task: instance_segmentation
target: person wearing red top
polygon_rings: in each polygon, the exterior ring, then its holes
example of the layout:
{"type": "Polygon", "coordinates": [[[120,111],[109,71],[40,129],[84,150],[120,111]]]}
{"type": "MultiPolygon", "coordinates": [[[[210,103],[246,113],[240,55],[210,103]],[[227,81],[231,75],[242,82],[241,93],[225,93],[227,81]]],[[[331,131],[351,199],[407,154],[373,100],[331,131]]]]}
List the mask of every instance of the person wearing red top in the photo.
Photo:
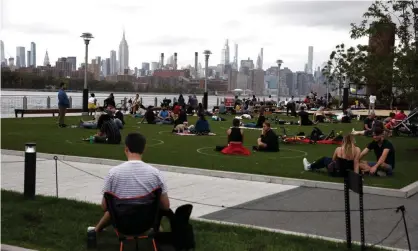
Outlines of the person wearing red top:
{"type": "Polygon", "coordinates": [[[397,120],[403,121],[406,117],[407,119],[407,116],[404,112],[404,110],[400,110],[402,111],[396,113],[394,119],[397,120]]]}
{"type": "Polygon", "coordinates": [[[175,103],[174,103],[172,112],[177,115],[180,113],[181,107],[177,102],[175,103]]]}

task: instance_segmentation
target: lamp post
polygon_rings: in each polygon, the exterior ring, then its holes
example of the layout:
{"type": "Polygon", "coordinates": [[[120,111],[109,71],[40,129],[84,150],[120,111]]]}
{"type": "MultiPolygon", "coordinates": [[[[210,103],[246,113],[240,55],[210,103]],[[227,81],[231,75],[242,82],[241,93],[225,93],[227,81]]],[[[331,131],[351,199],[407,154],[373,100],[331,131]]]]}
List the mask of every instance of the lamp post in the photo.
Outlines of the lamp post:
{"type": "Polygon", "coordinates": [[[88,61],[88,47],[90,40],[94,38],[92,34],[90,33],[84,33],[79,37],[82,37],[84,39],[85,45],[85,69],[84,80],[83,99],[83,111],[82,115],[88,115],[88,85],[87,81],[88,61]]]}
{"type": "Polygon", "coordinates": [[[25,152],[24,179],[24,197],[30,199],[34,199],[35,197],[36,185],[36,143],[26,143],[25,146],[25,152]]]}
{"type": "Polygon", "coordinates": [[[345,76],[345,80],[343,88],[343,111],[347,109],[348,107],[349,88],[350,88],[349,80],[348,76],[345,76]]]}
{"type": "Polygon", "coordinates": [[[210,50],[206,50],[202,53],[205,55],[205,88],[203,100],[203,106],[206,111],[208,108],[208,92],[207,88],[208,82],[208,64],[209,56],[212,54],[210,50]]]}
{"type": "Polygon", "coordinates": [[[415,40],[415,46],[416,54],[418,54],[418,8],[414,8],[413,10],[414,16],[414,24],[415,40]]]}
{"type": "Polygon", "coordinates": [[[279,93],[280,85],[280,70],[281,66],[283,63],[284,62],[280,59],[276,61],[276,62],[278,66],[277,77],[278,78],[277,85],[277,106],[279,106],[280,98],[280,91],[279,93]]]}

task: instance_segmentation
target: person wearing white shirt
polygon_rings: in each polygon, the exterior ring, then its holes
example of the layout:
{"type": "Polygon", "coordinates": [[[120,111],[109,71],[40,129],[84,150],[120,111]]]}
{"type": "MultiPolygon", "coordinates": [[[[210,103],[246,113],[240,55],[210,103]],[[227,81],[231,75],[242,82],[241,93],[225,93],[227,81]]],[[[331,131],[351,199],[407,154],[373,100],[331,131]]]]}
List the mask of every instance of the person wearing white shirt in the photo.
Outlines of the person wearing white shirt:
{"type": "Polygon", "coordinates": [[[369,108],[368,113],[369,115],[372,109],[373,114],[375,112],[375,108],[376,96],[375,96],[371,94],[369,97],[369,108]]]}

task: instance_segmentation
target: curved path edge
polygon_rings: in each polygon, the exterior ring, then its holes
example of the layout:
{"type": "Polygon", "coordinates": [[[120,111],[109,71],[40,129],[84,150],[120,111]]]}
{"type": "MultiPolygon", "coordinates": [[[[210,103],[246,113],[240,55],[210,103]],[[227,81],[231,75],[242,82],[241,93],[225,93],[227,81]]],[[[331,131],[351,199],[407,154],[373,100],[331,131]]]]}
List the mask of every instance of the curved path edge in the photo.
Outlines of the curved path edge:
{"type": "MultiPolygon", "coordinates": [[[[269,183],[288,185],[336,190],[343,190],[343,183],[338,183],[291,178],[287,178],[275,176],[262,175],[243,173],[222,171],[187,167],[175,166],[150,163],[157,168],[163,171],[179,173],[190,174],[223,178],[227,178],[239,180],[244,180],[269,183]]],[[[363,190],[364,194],[381,195],[391,197],[408,198],[418,193],[418,180],[400,189],[380,188],[381,187],[364,186],[363,190]]],[[[85,157],[66,155],[42,153],[37,152],[37,158],[52,159],[56,156],[61,160],[68,161],[97,164],[110,165],[114,166],[123,163],[123,161],[119,160],[85,157]]],[[[2,154],[20,156],[24,156],[24,151],[20,151],[4,149],[0,149],[2,154]]]]}

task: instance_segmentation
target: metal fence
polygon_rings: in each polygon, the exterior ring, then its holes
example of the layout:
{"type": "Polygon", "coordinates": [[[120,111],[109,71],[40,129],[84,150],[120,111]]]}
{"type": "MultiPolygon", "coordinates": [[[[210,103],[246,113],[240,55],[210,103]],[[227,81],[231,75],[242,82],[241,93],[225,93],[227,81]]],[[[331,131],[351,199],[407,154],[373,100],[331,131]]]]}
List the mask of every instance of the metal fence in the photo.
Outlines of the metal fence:
{"type": "MultiPolygon", "coordinates": [[[[32,95],[25,96],[19,95],[8,95],[4,96],[1,96],[1,113],[2,117],[8,117],[14,115],[14,109],[35,109],[58,108],[58,101],[56,96],[32,95]]],[[[154,105],[152,106],[159,106],[166,97],[159,96],[144,96],[140,98],[141,102],[144,106],[154,105]]],[[[82,96],[78,95],[73,95],[69,94],[68,96],[70,101],[70,108],[82,108],[82,96]]],[[[209,98],[208,106],[211,108],[219,104],[225,98],[221,97],[216,97],[214,96],[209,98]]],[[[122,106],[127,103],[130,97],[120,96],[115,95],[115,101],[118,106],[122,106]]],[[[99,105],[103,105],[104,101],[108,96],[96,96],[97,101],[99,105]]],[[[177,101],[177,97],[169,98],[168,99],[172,100],[172,104],[177,101]]],[[[202,97],[198,97],[198,100],[202,99],[202,97]]]]}

